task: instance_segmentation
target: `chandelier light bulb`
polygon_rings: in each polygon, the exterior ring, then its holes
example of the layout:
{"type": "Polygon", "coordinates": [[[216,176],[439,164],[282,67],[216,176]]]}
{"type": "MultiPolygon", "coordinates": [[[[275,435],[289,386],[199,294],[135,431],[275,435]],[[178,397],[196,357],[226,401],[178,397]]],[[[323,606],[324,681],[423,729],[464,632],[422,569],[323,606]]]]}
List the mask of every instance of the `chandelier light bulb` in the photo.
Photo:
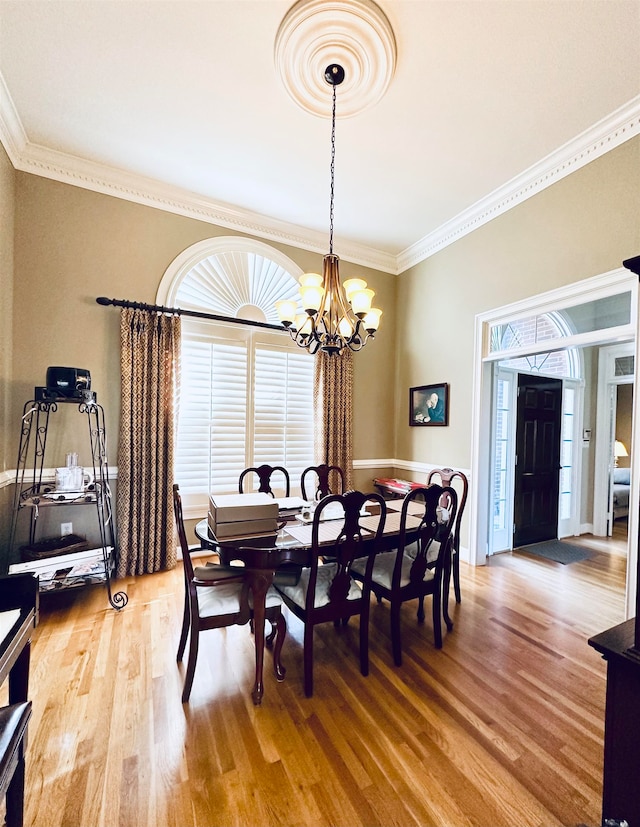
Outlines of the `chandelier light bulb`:
{"type": "Polygon", "coordinates": [[[280,320],[283,325],[288,326],[292,324],[296,318],[297,308],[297,304],[295,300],[281,300],[276,302],[275,306],[280,320]]]}
{"type": "Polygon", "coordinates": [[[354,314],[362,319],[371,308],[372,301],[375,295],[374,290],[368,289],[357,290],[351,294],[351,303],[354,314]]]}
{"type": "Polygon", "coordinates": [[[300,292],[303,309],[308,313],[317,313],[321,306],[324,294],[324,289],[320,286],[307,285],[300,288],[300,292]]]}
{"type": "Polygon", "coordinates": [[[343,285],[348,301],[351,302],[352,295],[355,291],[360,290],[367,288],[367,283],[363,279],[357,278],[352,278],[346,280],[343,285]]]}
{"type": "Polygon", "coordinates": [[[371,308],[367,313],[364,318],[364,327],[370,334],[378,329],[382,312],[379,308],[371,308]]]}
{"type": "Polygon", "coordinates": [[[314,273],[307,273],[300,276],[298,281],[302,288],[308,286],[313,287],[323,287],[323,279],[322,275],[314,273]]]}
{"type": "Polygon", "coordinates": [[[345,339],[349,339],[353,334],[353,326],[347,317],[340,320],[338,327],[340,335],[345,339]]]}
{"type": "Polygon", "coordinates": [[[312,323],[311,318],[308,314],[301,313],[296,316],[295,323],[295,327],[297,331],[299,336],[304,337],[309,336],[312,331],[312,323]]]}

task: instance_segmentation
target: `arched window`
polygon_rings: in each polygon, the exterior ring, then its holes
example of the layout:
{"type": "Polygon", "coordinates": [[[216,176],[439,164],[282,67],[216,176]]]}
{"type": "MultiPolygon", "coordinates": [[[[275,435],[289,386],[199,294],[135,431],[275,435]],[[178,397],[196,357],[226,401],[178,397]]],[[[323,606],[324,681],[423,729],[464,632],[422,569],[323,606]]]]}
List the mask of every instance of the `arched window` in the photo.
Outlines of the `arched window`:
{"type": "MultiPolygon", "coordinates": [[[[209,493],[236,493],[239,475],[245,467],[266,463],[288,467],[294,491],[304,468],[313,462],[313,357],[292,343],[286,333],[254,326],[183,316],[180,395],[176,452],[176,476],[191,516],[206,509],[209,493]]],[[[247,238],[223,237],[206,240],[190,247],[174,260],[164,275],[157,296],[158,303],[227,317],[279,325],[274,303],[279,298],[294,298],[297,293],[297,277],[302,271],[292,260],[268,245],[247,238]]]]}
{"type": "MultiPolygon", "coordinates": [[[[492,349],[506,351],[544,342],[563,339],[572,335],[576,332],[562,311],[553,311],[532,317],[513,320],[506,324],[492,330],[492,349]]],[[[526,373],[536,372],[561,377],[579,379],[582,375],[580,354],[577,348],[570,348],[563,350],[552,350],[542,353],[536,353],[518,358],[502,360],[500,366],[526,373]]]]}

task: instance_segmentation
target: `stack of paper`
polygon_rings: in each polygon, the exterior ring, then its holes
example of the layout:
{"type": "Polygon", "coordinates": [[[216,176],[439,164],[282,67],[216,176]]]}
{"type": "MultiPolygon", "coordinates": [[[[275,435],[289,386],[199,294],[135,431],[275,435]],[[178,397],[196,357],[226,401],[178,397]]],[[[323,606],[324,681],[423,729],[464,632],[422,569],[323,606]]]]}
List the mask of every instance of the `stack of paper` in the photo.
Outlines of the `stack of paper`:
{"type": "Polygon", "coordinates": [[[275,500],[278,505],[279,513],[284,516],[299,513],[308,503],[299,496],[288,496],[290,497],[276,498],[275,500]]]}

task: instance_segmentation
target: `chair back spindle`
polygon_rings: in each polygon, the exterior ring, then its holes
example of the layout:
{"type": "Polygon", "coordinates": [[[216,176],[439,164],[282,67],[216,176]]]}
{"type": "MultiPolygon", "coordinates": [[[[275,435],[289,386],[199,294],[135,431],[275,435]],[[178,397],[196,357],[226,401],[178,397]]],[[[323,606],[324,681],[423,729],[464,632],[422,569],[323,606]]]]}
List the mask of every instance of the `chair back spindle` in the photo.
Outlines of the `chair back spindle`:
{"type": "Polygon", "coordinates": [[[257,474],[259,482],[258,492],[266,493],[274,497],[275,494],[272,488],[272,477],[281,473],[284,484],[284,497],[290,497],[290,479],[288,471],[282,466],[272,466],[267,464],[263,464],[259,466],[246,468],[241,474],[239,478],[239,493],[245,493],[245,486],[248,481],[247,478],[250,474],[257,474]]]}
{"type": "Polygon", "coordinates": [[[303,500],[319,500],[332,494],[342,494],[344,491],[344,472],[339,466],[333,465],[329,465],[324,463],[316,466],[309,466],[302,472],[301,479],[301,491],[303,500]],[[315,488],[312,487],[312,479],[315,483],[315,488]]]}

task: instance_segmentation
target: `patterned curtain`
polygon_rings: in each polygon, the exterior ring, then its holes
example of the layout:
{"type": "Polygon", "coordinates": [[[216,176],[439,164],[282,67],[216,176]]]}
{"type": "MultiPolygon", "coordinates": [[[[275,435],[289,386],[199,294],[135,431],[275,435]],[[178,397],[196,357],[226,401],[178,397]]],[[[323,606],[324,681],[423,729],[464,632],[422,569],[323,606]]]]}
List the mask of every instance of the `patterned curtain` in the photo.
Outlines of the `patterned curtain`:
{"type": "Polygon", "coordinates": [[[121,313],[121,416],[118,458],[117,515],[119,550],[117,577],[147,573],[176,566],[176,546],[174,534],[172,495],[174,468],[174,436],[179,374],[181,317],[163,315],[143,310],[124,308],[121,313]]]}
{"type": "Polygon", "coordinates": [[[314,371],[315,459],[316,463],[324,463],[338,465],[343,469],[345,476],[345,491],[353,488],[352,450],[353,386],[353,356],[351,351],[345,348],[340,355],[330,355],[322,351],[316,353],[314,371]]]}

